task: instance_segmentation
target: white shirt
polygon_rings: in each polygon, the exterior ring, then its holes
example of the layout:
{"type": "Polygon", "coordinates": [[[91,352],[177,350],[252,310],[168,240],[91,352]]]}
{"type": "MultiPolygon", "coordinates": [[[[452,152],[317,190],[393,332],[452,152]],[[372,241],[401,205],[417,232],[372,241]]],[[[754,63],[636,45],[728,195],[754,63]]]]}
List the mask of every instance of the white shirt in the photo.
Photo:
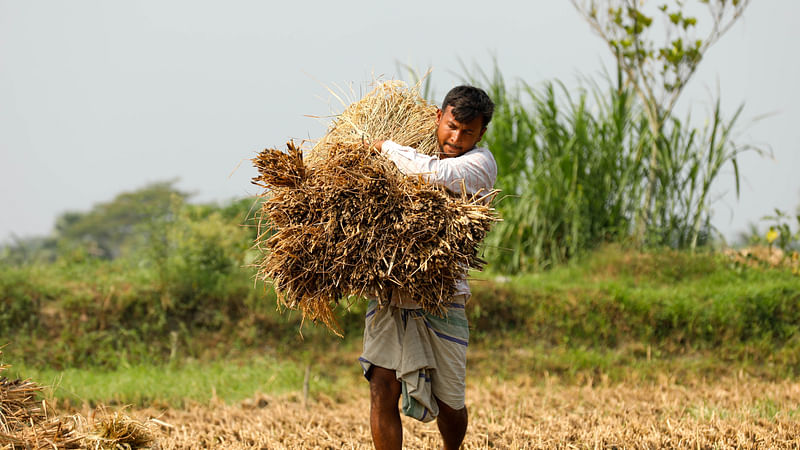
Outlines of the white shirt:
{"type": "MultiPolygon", "coordinates": [[[[381,145],[382,154],[395,163],[399,170],[406,175],[422,175],[427,182],[443,186],[456,193],[462,192],[462,181],[467,195],[482,194],[488,194],[493,188],[497,175],[497,165],[491,152],[486,148],[476,147],[456,157],[441,159],[437,156],[429,156],[418,152],[413,148],[400,145],[392,141],[387,140],[381,145]]],[[[409,308],[419,308],[416,302],[401,291],[393,298],[391,303],[398,307],[409,308]]],[[[471,293],[465,272],[462,278],[456,282],[454,297],[464,294],[465,301],[470,297],[471,293]]]]}
{"type": "Polygon", "coordinates": [[[468,196],[481,192],[487,194],[493,187],[497,177],[497,165],[491,152],[487,148],[476,147],[457,157],[442,159],[436,156],[430,156],[419,153],[413,148],[400,145],[392,141],[387,140],[381,145],[382,154],[394,162],[400,171],[407,175],[421,175],[430,183],[441,185],[456,193],[461,193],[462,179],[468,196]]]}

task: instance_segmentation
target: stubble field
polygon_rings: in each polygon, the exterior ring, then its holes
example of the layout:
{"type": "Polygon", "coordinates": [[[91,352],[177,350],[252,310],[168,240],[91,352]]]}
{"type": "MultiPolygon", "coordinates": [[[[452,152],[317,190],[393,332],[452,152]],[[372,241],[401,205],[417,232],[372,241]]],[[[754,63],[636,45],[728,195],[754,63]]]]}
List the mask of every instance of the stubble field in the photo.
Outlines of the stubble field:
{"type": "MultiPolygon", "coordinates": [[[[589,380],[583,385],[563,383],[556,380],[523,378],[498,384],[490,378],[472,382],[467,395],[470,423],[464,449],[498,448],[524,449],[623,448],[637,449],[674,448],[800,448],[800,381],[764,381],[739,375],[712,380],[699,379],[689,383],[677,383],[669,379],[641,384],[623,383],[610,384],[603,381],[589,380]]],[[[272,449],[327,448],[372,449],[369,432],[367,388],[365,383],[351,390],[350,396],[336,399],[319,394],[305,402],[300,394],[277,397],[258,396],[235,405],[218,404],[189,406],[183,409],[143,409],[128,411],[135,418],[148,422],[156,438],[156,448],[167,449],[211,448],[268,448],[272,449]]],[[[425,424],[404,418],[404,448],[441,448],[435,423],[425,424]]]]}

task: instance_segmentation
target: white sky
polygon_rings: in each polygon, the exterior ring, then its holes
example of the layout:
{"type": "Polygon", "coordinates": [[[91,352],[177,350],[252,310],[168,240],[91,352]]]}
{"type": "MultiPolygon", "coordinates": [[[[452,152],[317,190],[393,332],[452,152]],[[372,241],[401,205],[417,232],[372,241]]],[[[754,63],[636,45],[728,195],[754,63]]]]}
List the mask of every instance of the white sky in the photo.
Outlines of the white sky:
{"type": "MultiPolygon", "coordinates": [[[[558,78],[573,86],[579,74],[597,76],[612,61],[609,52],[567,0],[425,2],[414,0],[403,2],[347,1],[323,2],[96,0],[54,1],[0,0],[0,238],[49,234],[56,216],[68,210],[84,211],[122,191],[137,189],[150,182],[179,178],[178,187],[196,194],[195,201],[226,200],[258,193],[248,181],[255,173],[247,160],[266,147],[283,146],[288,139],[319,138],[325,126],[304,115],[325,115],[338,107],[324,86],[364,86],[374,75],[399,76],[398,61],[424,71],[430,65],[437,99],[461,79],[461,63],[491,70],[493,55],[507,81],[521,79],[535,86],[558,78]]],[[[768,145],[774,151],[774,160],[748,153],[739,160],[743,181],[741,199],[735,200],[730,168],[714,189],[723,199],[716,204],[713,223],[729,238],[776,207],[793,213],[800,203],[800,60],[797,56],[799,3],[795,0],[755,0],[742,19],[708,54],[684,95],[683,109],[693,104],[693,118],[706,117],[710,95],[719,83],[724,109],[729,112],[745,101],[740,141],[768,145]],[[766,113],[775,114],[748,126],[753,118],[766,113]]]]}

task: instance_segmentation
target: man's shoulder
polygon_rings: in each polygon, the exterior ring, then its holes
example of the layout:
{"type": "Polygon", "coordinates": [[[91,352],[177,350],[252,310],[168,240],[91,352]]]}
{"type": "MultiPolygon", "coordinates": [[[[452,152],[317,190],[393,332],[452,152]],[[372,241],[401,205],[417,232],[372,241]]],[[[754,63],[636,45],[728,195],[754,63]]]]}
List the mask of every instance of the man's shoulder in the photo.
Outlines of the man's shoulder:
{"type": "Polygon", "coordinates": [[[486,147],[479,146],[475,146],[470,150],[464,153],[464,155],[473,154],[477,154],[488,155],[493,157],[491,151],[486,147]]]}
{"type": "Polygon", "coordinates": [[[479,151],[483,153],[486,153],[490,155],[492,154],[488,147],[478,146],[476,146],[473,150],[479,151]]]}
{"type": "Polygon", "coordinates": [[[462,157],[466,157],[470,159],[482,160],[492,165],[496,165],[496,163],[492,153],[487,147],[477,147],[477,146],[462,155],[462,157]]]}

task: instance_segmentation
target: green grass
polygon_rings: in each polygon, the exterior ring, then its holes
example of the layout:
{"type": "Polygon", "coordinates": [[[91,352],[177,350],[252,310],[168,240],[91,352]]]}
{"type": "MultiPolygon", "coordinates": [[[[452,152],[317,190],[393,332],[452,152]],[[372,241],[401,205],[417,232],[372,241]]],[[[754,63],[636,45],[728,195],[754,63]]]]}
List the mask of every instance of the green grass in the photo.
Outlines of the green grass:
{"type": "MultiPolygon", "coordinates": [[[[367,389],[356,360],[357,354],[352,346],[344,344],[319,355],[304,355],[298,360],[280,356],[235,357],[210,361],[188,360],[178,364],[138,365],[119,367],[113,370],[91,367],[57,370],[16,364],[5,374],[12,378],[27,378],[47,387],[44,397],[57,400],[61,406],[132,405],[138,407],[184,407],[192,403],[209,404],[219,400],[230,404],[261,395],[302,395],[306,364],[310,363],[309,396],[314,399],[321,395],[334,399],[349,395],[356,389],[367,389]]],[[[537,380],[542,383],[557,381],[568,385],[605,382],[652,383],[667,378],[677,383],[689,384],[699,379],[712,379],[743,373],[760,379],[781,379],[792,375],[778,373],[762,365],[739,360],[722,360],[713,352],[693,352],[682,355],[668,354],[658,349],[634,344],[616,348],[597,348],[567,344],[553,346],[537,341],[522,345],[518,341],[486,341],[471,346],[468,355],[468,375],[472,383],[513,382],[520,379],[537,380]]],[[[769,405],[763,404],[765,412],[769,405]]]]}
{"type": "MultiPolygon", "coordinates": [[[[213,400],[236,402],[261,394],[273,395],[294,392],[302,392],[305,375],[305,364],[269,355],[254,358],[208,361],[189,360],[178,364],[124,366],[113,370],[94,368],[73,368],[57,370],[19,365],[15,365],[8,371],[11,378],[19,377],[28,378],[47,387],[46,396],[75,406],[103,404],[145,406],[165,406],[180,407],[192,402],[206,404],[213,400]]],[[[314,365],[310,367],[309,387],[310,396],[321,392],[329,394],[342,390],[342,384],[349,381],[343,378],[331,376],[330,369],[314,365]]],[[[353,360],[353,376],[359,370],[353,360]]]]}

